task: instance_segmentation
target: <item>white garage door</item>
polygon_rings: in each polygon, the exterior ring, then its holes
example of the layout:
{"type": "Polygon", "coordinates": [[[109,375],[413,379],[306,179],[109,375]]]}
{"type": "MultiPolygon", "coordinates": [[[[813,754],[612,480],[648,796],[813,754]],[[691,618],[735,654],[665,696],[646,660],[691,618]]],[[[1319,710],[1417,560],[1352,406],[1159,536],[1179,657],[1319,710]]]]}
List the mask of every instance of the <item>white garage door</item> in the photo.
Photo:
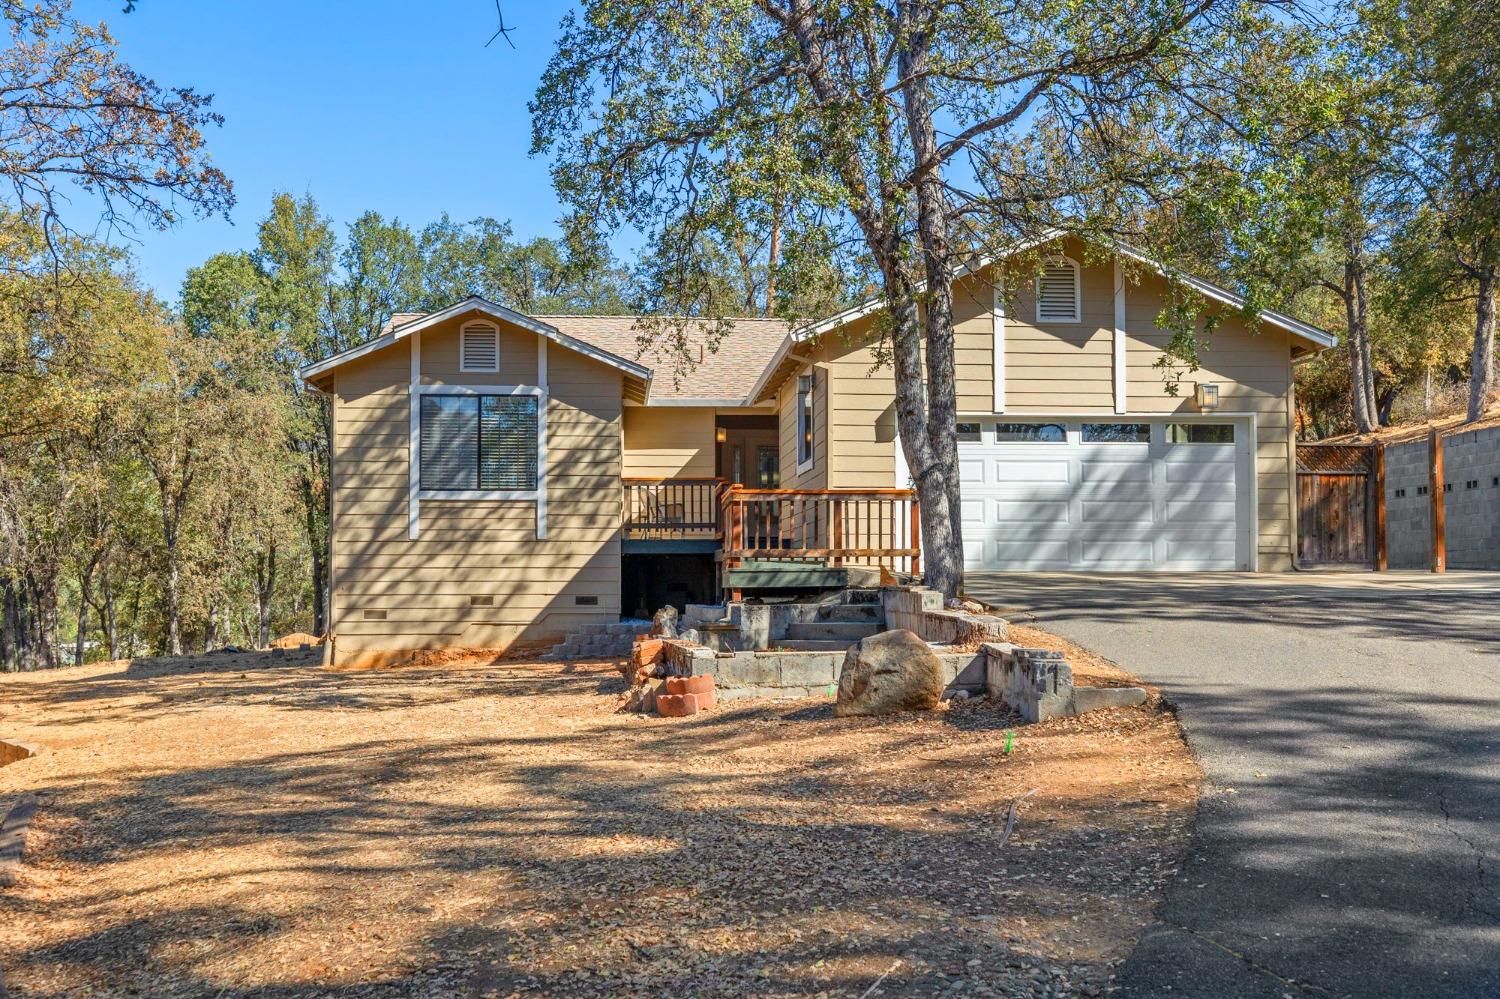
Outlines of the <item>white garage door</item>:
{"type": "Polygon", "coordinates": [[[1232,420],[1009,421],[998,418],[960,424],[960,455],[966,568],[977,570],[1232,570],[1250,568],[1250,429],[1248,423],[1232,420]]]}

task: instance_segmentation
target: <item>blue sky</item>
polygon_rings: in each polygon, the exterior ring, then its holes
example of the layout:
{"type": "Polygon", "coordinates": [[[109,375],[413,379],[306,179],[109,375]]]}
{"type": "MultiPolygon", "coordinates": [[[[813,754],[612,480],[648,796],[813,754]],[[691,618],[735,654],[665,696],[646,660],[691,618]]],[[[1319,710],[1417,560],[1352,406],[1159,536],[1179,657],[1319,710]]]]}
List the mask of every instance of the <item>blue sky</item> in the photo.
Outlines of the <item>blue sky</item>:
{"type": "MultiPolygon", "coordinates": [[[[446,211],[459,220],[485,215],[511,220],[519,237],[552,234],[560,211],[544,160],[528,158],[529,118],[526,107],[550,55],[566,4],[503,0],[506,22],[514,27],[515,50],[500,40],[484,48],[496,25],[494,0],[299,0],[140,0],[134,13],[123,14],[123,0],[74,0],[80,19],[108,22],[123,59],[164,86],[189,86],[215,95],[214,107],[227,121],[206,136],[213,159],[233,180],[237,201],[231,221],[187,219],[165,233],[141,230],[132,249],[143,280],[173,302],[186,270],[216,252],[250,247],[274,192],[311,193],[339,229],[367,209],[420,226],[446,211]]],[[[85,228],[90,206],[79,200],[73,222],[85,228]]]]}

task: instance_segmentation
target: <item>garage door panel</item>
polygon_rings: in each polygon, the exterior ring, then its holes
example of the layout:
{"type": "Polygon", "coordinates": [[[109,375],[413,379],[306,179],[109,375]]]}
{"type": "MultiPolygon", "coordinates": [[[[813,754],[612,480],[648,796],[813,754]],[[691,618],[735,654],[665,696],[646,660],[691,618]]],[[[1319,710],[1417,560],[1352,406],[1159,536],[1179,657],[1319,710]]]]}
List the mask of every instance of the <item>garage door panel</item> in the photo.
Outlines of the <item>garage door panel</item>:
{"type": "Polygon", "coordinates": [[[1069,522],[1069,505],[1065,499],[1048,501],[1042,500],[1025,500],[993,499],[988,503],[991,522],[1002,524],[1019,523],[1042,523],[1064,525],[1069,522]]]}
{"type": "Polygon", "coordinates": [[[1112,460],[1082,460],[1081,465],[1082,481],[1087,484],[1095,484],[1106,486],[1122,483],[1137,483],[1149,486],[1152,481],[1152,466],[1143,447],[1139,452],[1139,456],[1130,461],[1112,460]]]}
{"type": "Polygon", "coordinates": [[[1151,503],[1153,498],[1152,483],[1147,482],[1128,482],[1116,484],[1098,483],[1083,483],[1074,489],[1073,496],[1085,502],[1102,502],[1151,503]]]}
{"type": "Polygon", "coordinates": [[[1227,479],[1232,486],[1235,462],[1231,459],[1206,458],[1197,462],[1170,460],[1164,462],[1165,472],[1165,482],[1169,485],[1177,484],[1224,483],[1227,479]]]}
{"type": "Polygon", "coordinates": [[[1069,544],[1065,538],[1034,542],[1007,541],[991,543],[988,561],[1018,568],[1041,570],[1065,570],[1070,567],[1069,544]]]}
{"type": "Polygon", "coordinates": [[[1083,524],[1090,524],[1103,522],[1114,523],[1125,523],[1149,526],[1154,523],[1154,508],[1149,498],[1143,501],[1128,502],[1117,498],[1113,500],[1085,501],[1080,504],[1083,524]]]}
{"type": "Polygon", "coordinates": [[[1227,563],[1232,564],[1236,558],[1236,545],[1234,540],[1214,539],[1168,539],[1166,543],[1166,557],[1165,564],[1169,567],[1179,566],[1197,568],[1219,566],[1227,563]]]}
{"type": "Polygon", "coordinates": [[[1168,523],[1205,524],[1211,525],[1234,524],[1237,518],[1237,504],[1232,497],[1226,501],[1169,501],[1166,506],[1168,523]]]}
{"type": "Polygon", "coordinates": [[[1017,460],[993,459],[990,466],[991,475],[990,484],[1019,483],[1060,483],[1065,484],[1070,481],[1068,457],[1063,457],[1051,460],[1017,460]]]}
{"type": "Polygon", "coordinates": [[[985,485],[984,472],[986,463],[982,460],[977,459],[967,460],[960,458],[959,465],[959,475],[961,485],[985,485]]]}
{"type": "Polygon", "coordinates": [[[1129,541],[1117,539],[1108,540],[1084,538],[1080,544],[1080,564],[1091,567],[1120,566],[1150,566],[1154,557],[1154,544],[1148,539],[1129,541]]]}

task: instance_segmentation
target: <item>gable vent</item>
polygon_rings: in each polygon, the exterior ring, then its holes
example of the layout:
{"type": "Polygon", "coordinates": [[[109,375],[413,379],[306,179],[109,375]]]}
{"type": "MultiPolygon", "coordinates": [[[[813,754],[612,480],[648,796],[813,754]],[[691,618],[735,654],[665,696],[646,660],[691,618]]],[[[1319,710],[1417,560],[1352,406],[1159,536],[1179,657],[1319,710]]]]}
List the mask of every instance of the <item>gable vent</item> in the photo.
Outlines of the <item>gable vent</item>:
{"type": "Polygon", "coordinates": [[[1063,258],[1046,262],[1037,280],[1037,322],[1080,322],[1079,269],[1077,263],[1069,259],[1063,258]]]}
{"type": "Polygon", "coordinates": [[[462,329],[460,340],[460,371],[465,372],[496,372],[499,368],[498,345],[498,329],[486,326],[470,326],[462,329]]]}

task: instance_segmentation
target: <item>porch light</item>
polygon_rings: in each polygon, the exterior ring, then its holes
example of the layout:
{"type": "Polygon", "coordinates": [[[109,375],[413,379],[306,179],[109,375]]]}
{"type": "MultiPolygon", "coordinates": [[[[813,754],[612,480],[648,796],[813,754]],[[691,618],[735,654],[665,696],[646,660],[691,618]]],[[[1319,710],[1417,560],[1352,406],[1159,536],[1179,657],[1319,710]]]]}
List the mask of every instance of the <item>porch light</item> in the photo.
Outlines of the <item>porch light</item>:
{"type": "Polygon", "coordinates": [[[1195,401],[1198,409],[1202,411],[1212,411],[1217,409],[1219,405],[1219,386],[1215,383],[1197,383],[1195,390],[1195,401]]]}
{"type": "Polygon", "coordinates": [[[716,430],[716,441],[721,444],[727,442],[727,430],[723,427],[718,427],[716,430]]]}

